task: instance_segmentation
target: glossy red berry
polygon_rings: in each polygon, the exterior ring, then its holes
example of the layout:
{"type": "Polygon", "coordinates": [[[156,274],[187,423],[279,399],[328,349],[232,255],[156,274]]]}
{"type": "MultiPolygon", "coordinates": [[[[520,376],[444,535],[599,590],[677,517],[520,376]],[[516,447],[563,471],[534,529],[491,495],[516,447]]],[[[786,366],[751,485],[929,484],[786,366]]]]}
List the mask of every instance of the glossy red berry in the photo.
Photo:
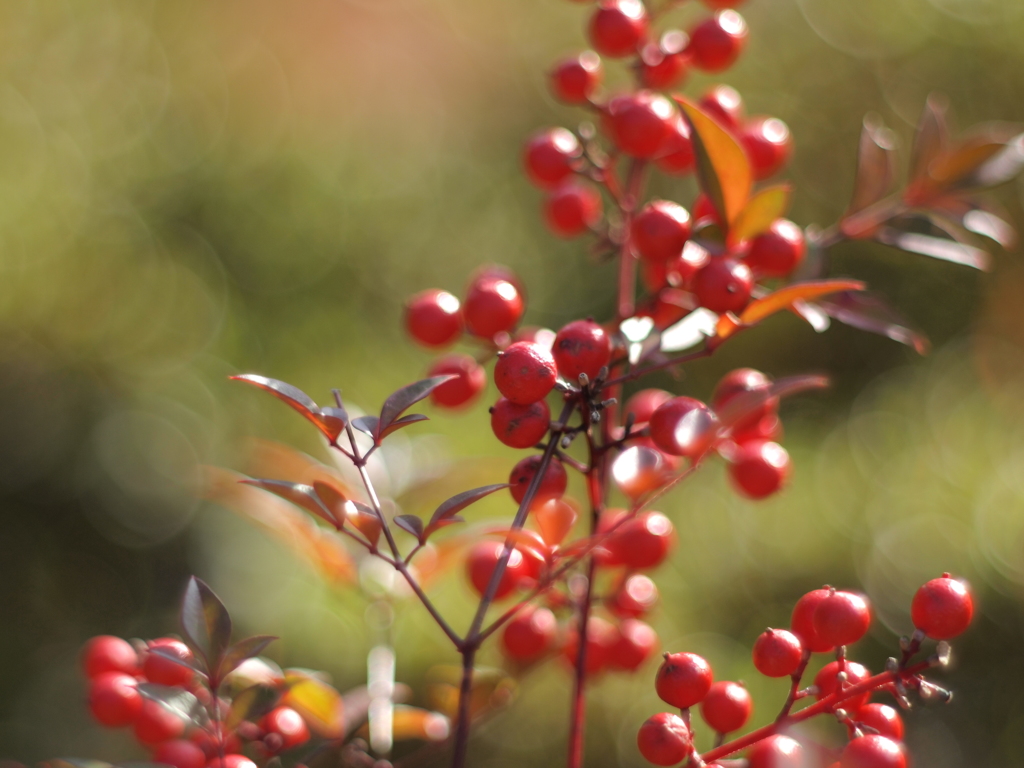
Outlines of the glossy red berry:
{"type": "Polygon", "coordinates": [[[673,397],[672,393],[659,389],[648,388],[637,392],[627,400],[624,410],[624,416],[632,415],[635,428],[648,422],[655,410],[673,397]]]}
{"type": "Polygon", "coordinates": [[[547,433],[550,422],[550,411],[546,401],[542,400],[524,405],[514,403],[506,398],[500,398],[491,410],[491,425],[495,435],[504,444],[514,448],[528,448],[539,442],[547,433]]]}
{"type": "MultiPolygon", "coordinates": [[[[837,691],[839,668],[839,661],[833,661],[822,668],[814,678],[814,685],[818,688],[817,699],[821,700],[831,695],[837,691]]],[[[871,677],[870,671],[861,664],[847,660],[844,667],[846,680],[843,686],[844,690],[864,681],[871,677]]],[[[867,703],[872,692],[868,691],[838,702],[834,707],[844,709],[854,717],[861,707],[867,703]]]]}
{"type": "Polygon", "coordinates": [[[681,206],[671,201],[657,200],[646,204],[635,217],[631,225],[632,244],[642,259],[654,262],[666,262],[681,255],[683,249],[691,233],[690,214],[681,206]]]}
{"type": "Polygon", "coordinates": [[[516,404],[527,405],[543,399],[555,385],[557,378],[555,359],[551,351],[539,344],[528,342],[515,342],[502,352],[495,365],[494,378],[497,388],[505,398],[516,404]]]}
{"type": "MultiPolygon", "coordinates": [[[[608,667],[612,651],[619,637],[619,633],[615,626],[600,617],[590,617],[587,623],[587,639],[585,668],[588,674],[593,675],[605,671],[608,667]]],[[[579,648],[578,639],[578,632],[574,627],[568,634],[563,651],[564,659],[573,667],[577,665],[579,648]]]]}
{"type": "Polygon", "coordinates": [[[631,569],[646,569],[656,567],[662,563],[670,551],[675,541],[674,527],[669,519],[660,512],[649,511],[638,515],[620,526],[614,534],[609,546],[617,552],[617,561],[631,569]]]}
{"type": "Polygon", "coordinates": [[[667,174],[680,175],[692,172],[695,166],[695,156],[691,138],[689,128],[680,115],[670,122],[669,131],[659,153],[655,158],[655,162],[658,168],[667,174]]]}
{"type": "Polygon", "coordinates": [[[143,702],[142,707],[134,722],[133,732],[136,739],[142,744],[149,746],[155,746],[167,741],[178,739],[184,735],[186,722],[183,718],[167,707],[157,701],[148,699],[143,702]]]}
{"type": "Polygon", "coordinates": [[[712,407],[716,413],[721,414],[727,411],[730,402],[740,407],[741,403],[736,400],[744,395],[758,393],[766,396],[762,398],[749,398],[752,407],[745,409],[743,414],[734,419],[730,430],[733,434],[755,427],[763,418],[775,414],[779,402],[777,397],[767,397],[772,383],[771,379],[762,372],[748,368],[740,368],[729,372],[717,384],[712,396],[712,407]]]}
{"type": "Polygon", "coordinates": [[[738,139],[746,152],[755,179],[759,180],[769,178],[781,170],[788,162],[792,154],[792,138],[788,127],[781,119],[769,117],[755,117],[743,125],[739,132],[738,139]]]}
{"type": "Polygon", "coordinates": [[[627,671],[636,671],[653,655],[658,645],[658,637],[654,629],[647,624],[636,619],[627,619],[618,626],[618,637],[610,652],[609,659],[609,666],[615,669],[627,671]]]}
{"type": "Polygon", "coordinates": [[[279,706],[272,710],[263,718],[262,725],[265,732],[277,734],[281,739],[281,746],[279,751],[287,750],[305,743],[310,737],[310,731],[303,717],[295,710],[286,706],[279,706]]]}
{"type": "Polygon", "coordinates": [[[544,203],[544,212],[545,220],[552,232],[561,237],[570,238],[581,234],[600,220],[602,213],[602,204],[600,194],[590,185],[581,182],[569,180],[553,190],[544,203]]]}
{"type": "Polygon", "coordinates": [[[803,747],[795,740],[790,737],[779,734],[775,734],[764,739],[755,744],[748,752],[748,768],[805,768],[804,753],[803,747]]]}
{"type": "Polygon", "coordinates": [[[223,759],[218,756],[211,759],[206,768],[258,768],[252,760],[241,754],[226,754],[223,759]]]}
{"type": "Polygon", "coordinates": [[[657,673],[655,683],[656,691],[661,699],[676,708],[683,709],[697,705],[702,701],[710,689],[713,681],[713,673],[710,665],[703,657],[692,653],[665,654],[665,659],[657,673]]]}
{"type": "Polygon", "coordinates": [[[633,157],[650,160],[661,153],[673,130],[673,124],[677,116],[672,104],[662,95],[649,91],[640,91],[634,94],[623,95],[612,100],[609,104],[606,118],[612,139],[623,152],[633,157]]]}
{"type": "Polygon", "coordinates": [[[659,449],[670,455],[697,459],[710,447],[717,433],[718,423],[716,416],[704,403],[692,398],[681,396],[669,400],[656,409],[649,421],[650,436],[659,449]]]}
{"type": "Polygon", "coordinates": [[[637,743],[639,750],[645,759],[657,766],[672,766],[680,763],[688,757],[692,750],[692,738],[686,723],[677,715],[670,713],[661,713],[653,716],[643,723],[638,732],[637,743]]]}
{"type": "Polygon", "coordinates": [[[175,662],[151,651],[158,648],[162,654],[170,654],[185,662],[190,662],[194,659],[192,652],[183,642],[170,638],[160,638],[149,643],[150,652],[145,655],[142,672],[148,681],[166,686],[179,686],[188,684],[193,680],[195,673],[191,668],[175,662]]]}
{"type": "Polygon", "coordinates": [[[511,332],[520,320],[525,309],[525,303],[519,289],[510,281],[498,278],[483,278],[472,283],[469,288],[463,307],[463,315],[467,331],[475,336],[486,339],[491,339],[499,332],[511,332]]]}
{"type": "Polygon", "coordinates": [[[173,766],[173,768],[205,768],[207,760],[206,754],[200,747],[190,741],[178,739],[164,742],[157,748],[152,757],[152,762],[173,766]]]}
{"type": "Polygon", "coordinates": [[[789,455],[783,447],[774,442],[763,440],[750,440],[740,444],[728,467],[729,476],[737,490],[746,497],[756,500],[765,498],[775,493],[785,485],[791,472],[791,463],[789,455]]]}
{"type": "Polygon", "coordinates": [[[577,55],[566,58],[558,62],[550,73],[550,85],[552,92],[557,99],[569,104],[584,104],[589,100],[601,82],[603,73],[599,56],[594,51],[585,51],[577,55]]]}
{"type": "Polygon", "coordinates": [[[764,675],[774,678],[788,676],[794,673],[799,667],[802,661],[803,647],[798,637],[789,631],[780,629],[768,629],[755,640],[752,653],[755,668],[764,675]]]}
{"type": "Polygon", "coordinates": [[[823,642],[836,646],[853,644],[863,637],[869,628],[871,621],[871,613],[869,604],[865,597],[854,593],[842,591],[832,591],[819,604],[813,616],[814,628],[818,638],[823,642]]]}
{"type": "Polygon", "coordinates": [[[557,622],[553,613],[548,608],[527,606],[508,622],[502,633],[501,640],[503,650],[510,658],[524,662],[533,661],[547,653],[553,647],[557,633],[557,622]]]}
{"type": "Polygon", "coordinates": [[[82,663],[85,674],[90,680],[106,672],[118,672],[126,674],[135,674],[138,670],[138,655],[134,647],[124,639],[118,637],[105,635],[95,637],[89,640],[83,649],[82,656],[82,663]]]}
{"type": "Polygon", "coordinates": [[[669,479],[672,469],[665,455],[655,448],[641,445],[632,445],[616,457],[612,465],[612,478],[618,488],[631,499],[637,499],[661,486],[669,479]]]}
{"type": "Polygon", "coordinates": [[[708,264],[699,271],[693,280],[693,289],[701,306],[719,314],[727,312],[740,313],[749,302],[753,286],[753,277],[750,269],[745,263],[731,257],[718,257],[710,260],[708,264]]]}
{"type": "Polygon", "coordinates": [[[777,415],[773,413],[766,416],[754,423],[743,427],[732,427],[729,436],[734,442],[741,445],[754,440],[761,440],[779,443],[784,433],[782,422],[777,415]]]}
{"type": "Polygon", "coordinates": [[[717,72],[727,69],[736,61],[745,45],[748,33],[746,22],[740,14],[732,10],[723,10],[696,26],[690,33],[690,43],[687,50],[691,57],[694,66],[707,72],[717,72]]]}
{"type": "Polygon", "coordinates": [[[408,300],[405,310],[405,325],[408,332],[416,341],[428,347],[439,347],[449,345],[458,339],[462,332],[463,323],[460,304],[455,296],[443,290],[433,289],[418,293],[408,300]]]}
{"type": "MultiPolygon", "coordinates": [[[[482,596],[486,591],[492,575],[500,560],[504,549],[504,542],[486,540],[475,543],[467,555],[466,564],[469,580],[476,592],[482,596]]],[[[525,567],[525,560],[522,553],[517,549],[513,549],[493,597],[499,600],[511,593],[516,587],[525,567]]]]}
{"type": "Polygon", "coordinates": [[[806,246],[803,230],[797,224],[785,219],[777,219],[768,230],[752,240],[744,256],[744,260],[755,274],[770,277],[784,277],[790,274],[804,258],[806,246]]]}
{"type": "Polygon", "coordinates": [[[843,750],[840,761],[841,768],[906,768],[907,762],[903,749],[899,743],[887,737],[880,735],[871,734],[852,739],[843,750]]]}
{"type": "Polygon", "coordinates": [[[556,127],[540,131],[529,138],[525,145],[523,153],[523,164],[529,180],[538,187],[545,189],[554,188],[573,174],[575,165],[582,154],[582,147],[574,134],[565,128],[556,127]]]}
{"type": "MultiPolygon", "coordinates": [[[[552,458],[533,498],[533,507],[554,498],[560,498],[565,492],[567,485],[567,476],[563,464],[556,458],[552,458]]],[[[516,503],[522,503],[528,489],[542,462],[542,456],[534,455],[525,458],[516,464],[509,476],[510,491],[516,503]]]]}
{"type": "Polygon", "coordinates": [[[706,91],[699,102],[699,106],[718,121],[722,126],[731,131],[739,129],[744,117],[744,104],[738,91],[728,85],[718,84],[706,91]]]}
{"type": "Polygon", "coordinates": [[[653,89],[662,90],[679,86],[686,76],[689,64],[688,56],[685,51],[689,41],[688,36],[680,30],[671,30],[663,34],[658,44],[650,43],[642,48],[640,56],[640,77],[645,87],[653,89]]]}
{"type": "Polygon", "coordinates": [[[701,715],[707,724],[718,733],[728,733],[742,728],[750,718],[753,708],[752,698],[746,688],[740,683],[729,681],[720,681],[713,684],[700,704],[701,715]]]}
{"type": "Polygon", "coordinates": [[[576,320],[562,327],[556,335],[552,350],[559,374],[569,382],[578,383],[581,374],[585,374],[591,382],[597,379],[601,369],[608,365],[611,355],[611,338],[601,326],[590,320],[576,320]]]}
{"type": "Polygon", "coordinates": [[[650,578],[642,574],[631,574],[616,591],[608,605],[608,609],[617,616],[624,618],[636,618],[647,614],[656,606],[659,598],[657,587],[650,578]]]}
{"type": "Polygon", "coordinates": [[[869,703],[860,708],[856,717],[857,722],[875,730],[881,735],[901,742],[904,735],[904,725],[900,714],[891,706],[879,703],[869,703]]]}
{"type": "Polygon", "coordinates": [[[648,17],[644,4],[639,0],[602,0],[591,18],[588,31],[591,43],[598,53],[613,58],[619,58],[633,55],[647,34],[648,17]]]}
{"type": "Polygon", "coordinates": [[[961,634],[969,625],[973,616],[973,600],[970,593],[964,584],[945,574],[941,577],[930,581],[917,590],[910,609],[914,626],[935,640],[948,640],[961,634]]]}
{"type": "Polygon", "coordinates": [[[138,716],[143,704],[143,699],[138,690],[138,683],[134,677],[118,672],[106,672],[99,675],[91,681],[88,703],[89,709],[97,721],[108,727],[119,727],[131,724],[138,716]]]}
{"type": "Polygon", "coordinates": [[[430,397],[432,403],[437,406],[447,408],[461,408],[473,402],[486,386],[486,374],[483,368],[469,355],[458,353],[443,356],[434,362],[428,370],[428,376],[454,375],[456,377],[445,382],[432,391],[430,397]]]}
{"type": "Polygon", "coordinates": [[[830,593],[830,588],[824,587],[807,593],[800,598],[794,607],[791,620],[791,631],[797,636],[804,648],[816,653],[830,651],[834,647],[821,639],[818,635],[814,625],[814,615],[819,605],[830,593]]]}

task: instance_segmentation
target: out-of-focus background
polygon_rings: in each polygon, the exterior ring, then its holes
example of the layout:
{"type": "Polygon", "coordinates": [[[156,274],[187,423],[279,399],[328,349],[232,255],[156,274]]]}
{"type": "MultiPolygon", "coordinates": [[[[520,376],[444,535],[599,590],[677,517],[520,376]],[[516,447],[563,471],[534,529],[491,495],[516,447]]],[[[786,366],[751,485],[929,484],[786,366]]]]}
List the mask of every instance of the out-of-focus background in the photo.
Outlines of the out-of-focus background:
{"type": "MultiPolygon", "coordinates": [[[[583,48],[588,5],[552,0],[311,0],[4,2],[0,13],[0,755],[27,763],[64,754],[121,761],[142,756],[127,735],[98,729],[85,713],[77,650],[94,633],[150,637],[174,631],[176,604],[189,573],[206,578],[230,606],[240,630],[281,635],[271,655],[283,664],[326,669],[343,688],[363,681],[368,638],[359,594],[333,591],[285,546],[219,507],[196,500],[197,464],[238,466],[244,437],[278,438],[326,459],[308,425],[266,396],[225,380],[231,372],[254,371],[292,382],[322,401],[338,385],[350,403],[376,409],[385,393],[420,376],[430,359],[400,333],[401,302],[409,293],[434,285],[460,293],[468,272],[483,261],[512,265],[529,290],[528,322],[556,327],[571,317],[609,315],[612,270],[591,265],[581,243],[556,241],[541,225],[538,196],[519,172],[520,142],[538,126],[577,123],[584,115],[552,102],[543,73],[557,56],[583,48]]],[[[788,492],[762,505],[738,500],[715,465],[664,502],[679,532],[679,547],[657,575],[664,603],[652,619],[667,649],[705,652],[720,676],[746,679],[766,722],[785,685],[760,680],[749,663],[749,645],[764,626],[785,624],[794,599],[824,582],[866,590],[880,619],[858,655],[877,669],[909,628],[907,606],[915,586],[947,569],[970,579],[982,611],[946,680],[957,691],[954,705],[911,714],[908,740],[920,767],[999,766],[1024,762],[1024,385],[1024,275],[1018,255],[997,250],[989,275],[862,243],[836,249],[837,271],[869,280],[931,337],[936,351],[925,359],[887,339],[836,327],[819,336],[794,317],[777,317],[664,386],[706,399],[718,375],[741,364],[782,376],[811,369],[834,376],[834,388],[785,403],[783,417],[796,472],[788,492]]],[[[878,112],[906,145],[927,94],[947,93],[961,128],[986,119],[1024,120],[1024,5],[1017,0],[751,0],[741,8],[752,30],[747,52],[722,79],[693,75],[685,90],[694,96],[719,79],[740,89],[751,112],[781,116],[796,135],[794,220],[831,224],[849,201],[861,118],[878,112]]],[[[558,765],[562,758],[570,677],[555,662],[523,679],[519,699],[474,741],[474,766],[558,765]]],[[[610,676],[593,687],[588,766],[639,766],[634,729],[660,706],[652,687],[653,666],[634,677],[610,676]]],[[[488,482],[501,482],[515,456],[490,436],[487,394],[474,409],[415,428],[408,450],[444,456],[488,482]]],[[[440,635],[411,604],[398,622],[399,678],[417,684],[430,664],[454,659],[440,635]]],[[[442,607],[466,621],[470,592],[457,574],[436,587],[442,607]]],[[[996,194],[1020,223],[1024,185],[1013,183],[996,194]]],[[[656,189],[689,205],[693,182],[661,180],[656,189]]],[[[709,11],[690,2],[668,20],[686,29],[709,11]]],[[[512,502],[495,499],[469,516],[512,515],[512,502]]]]}

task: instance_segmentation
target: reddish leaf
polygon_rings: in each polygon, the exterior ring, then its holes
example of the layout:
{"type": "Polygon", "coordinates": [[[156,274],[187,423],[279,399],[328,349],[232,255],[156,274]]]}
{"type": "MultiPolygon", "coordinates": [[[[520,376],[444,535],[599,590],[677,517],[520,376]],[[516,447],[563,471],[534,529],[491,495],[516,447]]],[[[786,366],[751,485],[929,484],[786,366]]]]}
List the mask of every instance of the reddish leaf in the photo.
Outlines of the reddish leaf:
{"type": "Polygon", "coordinates": [[[428,397],[437,387],[455,377],[452,373],[441,376],[437,376],[415,382],[396,391],[387,398],[382,407],[380,417],[380,424],[386,429],[410,406],[428,397]]]}
{"type": "Polygon", "coordinates": [[[344,705],[340,694],[331,686],[322,680],[307,673],[295,669],[286,671],[286,678],[289,688],[282,700],[282,704],[297,710],[314,733],[326,738],[338,738],[344,734],[344,705]]]}
{"type": "Polygon", "coordinates": [[[727,429],[742,421],[753,413],[761,409],[768,401],[808,390],[826,388],[830,382],[826,377],[814,375],[790,377],[776,381],[769,387],[763,390],[747,392],[730,399],[724,408],[717,413],[723,428],[727,429]]]}
{"type": "Polygon", "coordinates": [[[945,152],[948,142],[948,130],[946,118],[947,103],[945,99],[933,93],[927,100],[916,130],[911,152],[910,173],[910,181],[930,178],[929,170],[932,163],[945,152]]]}
{"type": "Polygon", "coordinates": [[[998,186],[1011,180],[1019,175],[1024,168],[1024,134],[1019,134],[1006,144],[1000,152],[980,166],[974,174],[965,181],[965,186],[990,187],[998,186]]]}
{"type": "Polygon", "coordinates": [[[395,525],[414,536],[420,543],[424,543],[425,539],[423,522],[419,517],[410,514],[408,515],[399,515],[394,518],[395,525]]]}
{"type": "Polygon", "coordinates": [[[232,626],[230,617],[224,605],[212,590],[204,582],[193,576],[188,583],[182,603],[180,614],[180,624],[184,635],[195,652],[205,660],[207,669],[215,670],[219,667],[220,661],[229,645],[232,626]]]}
{"type": "Polygon", "coordinates": [[[984,271],[990,269],[990,257],[988,253],[976,247],[950,239],[940,238],[915,232],[904,232],[892,227],[882,227],[875,234],[875,239],[879,242],[903,250],[958,264],[969,266],[984,271]]]}
{"type": "Polygon", "coordinates": [[[957,145],[933,160],[929,166],[930,184],[921,192],[916,189],[919,185],[915,184],[908,192],[908,202],[919,204],[928,193],[933,195],[949,189],[962,189],[994,185],[1010,179],[1020,170],[1019,150],[1012,148],[1020,132],[1018,128],[1004,123],[987,123],[973,127],[957,145]]]}
{"type": "Polygon", "coordinates": [[[409,414],[399,418],[394,421],[384,429],[382,431],[378,439],[383,439],[394,432],[412,424],[428,420],[430,419],[422,414],[409,414]]]}
{"type": "Polygon", "coordinates": [[[446,500],[434,512],[426,529],[426,536],[428,536],[440,527],[445,524],[444,520],[449,520],[455,515],[480,499],[503,488],[507,488],[509,484],[494,484],[465,491],[446,500]]]}
{"type": "Polygon", "coordinates": [[[754,237],[768,230],[772,223],[785,215],[789,205],[792,188],[790,184],[781,184],[764,188],[752,196],[739,215],[729,235],[730,243],[737,243],[754,237]]]}
{"type": "Polygon", "coordinates": [[[375,439],[376,439],[380,421],[377,416],[365,415],[353,419],[351,423],[354,428],[375,439]]]}
{"type": "Polygon", "coordinates": [[[739,320],[744,325],[753,325],[781,310],[789,308],[796,301],[814,299],[827,294],[846,290],[864,290],[865,284],[859,281],[849,280],[820,280],[793,284],[780,289],[750,303],[741,314],[739,320]]]}
{"type": "Polygon", "coordinates": [[[246,479],[239,482],[260,488],[287,500],[303,508],[334,526],[339,527],[331,512],[320,499],[313,486],[282,481],[262,479],[246,479]]]}
{"type": "Polygon", "coordinates": [[[209,723],[208,713],[195,695],[177,686],[168,686],[143,682],[137,686],[138,692],[147,699],[158,702],[165,710],[173,714],[186,723],[199,728],[205,727],[209,723]]]}
{"type": "Polygon", "coordinates": [[[243,690],[235,696],[225,723],[229,729],[234,730],[238,725],[247,720],[255,722],[271,711],[279,702],[281,694],[276,688],[267,685],[257,684],[243,690]]]}
{"type": "Polygon", "coordinates": [[[221,663],[218,676],[222,678],[228,674],[244,661],[258,655],[277,638],[273,636],[258,635],[246,638],[234,644],[227,650],[221,663]]]}
{"type": "Polygon", "coordinates": [[[895,136],[876,116],[868,115],[864,120],[859,144],[856,176],[853,195],[842,225],[844,233],[851,237],[860,236],[860,230],[867,224],[855,215],[885,198],[892,186],[895,167],[895,136]]]}
{"type": "Polygon", "coordinates": [[[348,500],[344,494],[332,485],[322,481],[313,481],[313,492],[329,513],[329,521],[334,523],[340,529],[344,525],[347,514],[346,504],[348,500]]]}
{"type": "Polygon", "coordinates": [[[333,413],[329,419],[325,419],[323,412],[317,404],[311,398],[298,388],[285,382],[253,374],[231,376],[231,379],[251,384],[268,392],[297,411],[324,433],[331,440],[335,439],[343,427],[338,425],[338,414],[333,413]]]}
{"type": "Polygon", "coordinates": [[[205,677],[207,672],[201,658],[195,657],[183,659],[173,651],[163,647],[158,646],[147,649],[147,654],[158,656],[168,661],[187,668],[205,677]]]}
{"type": "Polygon", "coordinates": [[[379,517],[371,507],[356,501],[351,501],[352,508],[348,510],[347,518],[363,535],[371,545],[376,546],[382,530],[382,524],[379,517]]]}
{"type": "Polygon", "coordinates": [[[904,319],[877,294],[868,292],[840,292],[818,302],[818,306],[830,316],[847,325],[869,332],[885,336],[898,342],[912,347],[920,354],[926,354],[930,346],[928,339],[922,334],[910,328],[904,319]]]}

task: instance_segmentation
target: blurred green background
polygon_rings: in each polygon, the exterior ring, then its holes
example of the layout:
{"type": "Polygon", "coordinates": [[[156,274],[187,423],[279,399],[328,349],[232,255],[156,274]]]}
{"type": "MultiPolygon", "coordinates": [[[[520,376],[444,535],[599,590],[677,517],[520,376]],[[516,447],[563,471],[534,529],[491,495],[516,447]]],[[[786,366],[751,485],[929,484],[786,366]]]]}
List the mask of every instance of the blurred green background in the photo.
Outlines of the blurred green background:
{"type": "MultiPolygon", "coordinates": [[[[197,500],[198,463],[240,467],[240,442],[248,436],[280,439],[327,458],[306,424],[270,398],[225,381],[230,373],[250,370],[290,381],[322,401],[338,385],[351,403],[375,409],[387,392],[419,376],[430,360],[399,331],[402,300],[431,285],[459,292],[469,271],[485,261],[512,265],[528,283],[528,323],[554,326],[581,315],[609,316],[613,270],[589,264],[584,245],[556,241],[539,222],[539,198],[519,171],[519,144],[534,128],[583,119],[548,96],[543,73],[555,57],[581,48],[588,6],[555,0],[422,0],[0,1],[0,620],[0,756],[30,762],[65,754],[119,761],[142,756],[126,734],[101,731],[85,714],[77,651],[93,633],[151,637],[175,630],[176,603],[189,573],[206,578],[230,606],[240,630],[282,635],[271,655],[283,664],[327,669],[342,688],[363,682],[368,638],[360,596],[334,593],[290,551],[231,513],[197,500]]],[[[1024,385],[1024,275],[1016,255],[997,251],[990,275],[860,243],[835,249],[837,272],[868,279],[932,338],[937,351],[925,359],[888,340],[837,327],[818,336],[794,317],[776,317],[666,387],[707,398],[718,375],[740,364],[777,374],[828,371],[835,387],[785,403],[786,441],[797,468],[788,492],[758,506],[738,500],[714,465],[663,505],[678,526],[679,548],[657,575],[664,601],[653,620],[667,649],[705,652],[721,677],[743,677],[755,692],[757,723],[769,721],[785,686],[756,678],[747,649],[764,626],[785,624],[795,597],[825,582],[866,590],[881,619],[857,656],[878,670],[909,625],[906,610],[915,586],[947,569],[970,578],[981,602],[981,619],[957,647],[959,666],[944,679],[957,691],[954,705],[910,715],[908,741],[922,768],[1024,763],[1024,385]]],[[[741,62],[721,79],[741,90],[750,111],[784,118],[796,136],[794,220],[829,225],[849,199],[860,120],[869,111],[881,114],[906,145],[927,94],[947,93],[961,127],[989,118],[1024,122],[1024,4],[1015,0],[751,0],[742,8],[752,34],[741,62]]],[[[478,732],[474,766],[560,765],[570,676],[556,662],[527,676],[514,706],[478,732]]],[[[593,686],[588,766],[639,766],[634,729],[661,707],[652,689],[653,666],[632,677],[611,676],[593,686]]],[[[491,437],[485,414],[490,394],[467,413],[437,416],[402,444],[407,455],[449,456],[460,473],[500,483],[515,455],[491,437]]],[[[454,660],[439,634],[411,604],[398,620],[399,678],[417,684],[431,663],[454,660]]],[[[438,602],[465,622],[469,589],[455,576],[438,586],[438,602]]],[[[654,188],[689,205],[693,182],[661,179],[654,188]]],[[[708,12],[691,2],[666,20],[686,28],[708,12]]],[[[1019,223],[1024,184],[997,192],[1019,223]]],[[[473,520],[513,513],[503,498],[470,513],[473,520]]],[[[717,79],[694,75],[685,90],[696,96],[717,79]]]]}

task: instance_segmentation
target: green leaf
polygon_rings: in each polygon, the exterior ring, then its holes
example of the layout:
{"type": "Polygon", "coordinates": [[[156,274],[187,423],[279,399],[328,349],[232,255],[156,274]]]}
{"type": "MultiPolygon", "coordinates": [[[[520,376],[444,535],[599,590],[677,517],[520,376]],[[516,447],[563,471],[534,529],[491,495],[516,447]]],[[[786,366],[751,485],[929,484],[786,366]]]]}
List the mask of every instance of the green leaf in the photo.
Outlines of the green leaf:
{"type": "Polygon", "coordinates": [[[768,230],[773,222],[783,217],[788,209],[792,188],[790,184],[781,184],[762,189],[751,198],[738,217],[729,235],[731,243],[735,244],[754,237],[768,230]]]}
{"type": "Polygon", "coordinates": [[[207,669],[212,671],[217,669],[229,645],[232,626],[230,617],[224,605],[212,590],[201,580],[193,576],[190,580],[185,592],[180,614],[180,621],[183,633],[195,652],[205,660],[207,669]]]}

